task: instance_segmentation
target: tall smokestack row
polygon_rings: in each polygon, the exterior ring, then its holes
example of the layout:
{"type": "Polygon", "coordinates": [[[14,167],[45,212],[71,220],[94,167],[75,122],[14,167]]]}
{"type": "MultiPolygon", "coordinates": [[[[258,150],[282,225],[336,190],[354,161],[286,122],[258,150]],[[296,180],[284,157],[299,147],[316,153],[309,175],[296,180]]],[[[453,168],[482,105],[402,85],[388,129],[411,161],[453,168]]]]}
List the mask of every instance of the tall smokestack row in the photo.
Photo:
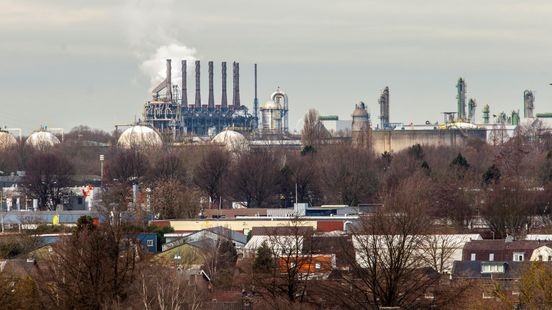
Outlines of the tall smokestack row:
{"type": "Polygon", "coordinates": [[[171,101],[172,101],[172,92],[171,71],[171,59],[167,59],[166,62],[166,95],[168,100],[171,101]]]}
{"type": "Polygon", "coordinates": [[[200,61],[195,61],[195,85],[196,89],[195,94],[195,107],[196,109],[200,109],[201,107],[201,101],[200,82],[200,61]]]}
{"type": "Polygon", "coordinates": [[[187,107],[188,103],[187,98],[187,62],[186,60],[182,60],[182,71],[181,69],[182,75],[182,82],[181,93],[182,91],[181,98],[181,106],[186,107],[187,107]]]}
{"type": "Polygon", "coordinates": [[[240,102],[239,85],[239,63],[234,61],[233,66],[233,105],[234,109],[239,109],[240,105],[241,106],[240,102]]]}
{"type": "Polygon", "coordinates": [[[222,62],[222,90],[221,107],[223,108],[227,108],[228,103],[227,102],[227,71],[226,62],[222,62]]]}
{"type": "Polygon", "coordinates": [[[213,109],[215,108],[214,99],[213,78],[213,61],[209,61],[208,64],[209,84],[208,106],[209,109],[213,109]]]}
{"type": "Polygon", "coordinates": [[[254,116],[256,124],[256,127],[258,124],[258,107],[257,80],[257,64],[254,64],[254,106],[254,116]]]}

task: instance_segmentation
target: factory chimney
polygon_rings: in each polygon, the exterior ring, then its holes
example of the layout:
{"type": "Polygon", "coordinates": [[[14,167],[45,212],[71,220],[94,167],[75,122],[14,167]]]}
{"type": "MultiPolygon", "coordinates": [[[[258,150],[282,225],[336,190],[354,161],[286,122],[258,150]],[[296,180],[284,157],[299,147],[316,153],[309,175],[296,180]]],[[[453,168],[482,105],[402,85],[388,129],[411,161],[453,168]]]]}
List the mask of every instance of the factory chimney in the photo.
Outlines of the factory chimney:
{"type": "Polygon", "coordinates": [[[182,60],[182,71],[181,69],[182,75],[182,82],[181,93],[182,91],[181,100],[181,106],[187,108],[188,103],[187,98],[187,62],[186,60],[182,60]]]}
{"type": "Polygon", "coordinates": [[[239,63],[234,61],[233,66],[233,108],[237,110],[241,106],[240,102],[239,85],[239,63]]]}
{"type": "Polygon", "coordinates": [[[166,100],[168,101],[172,101],[172,93],[171,72],[171,59],[167,59],[166,62],[166,77],[164,81],[163,81],[156,87],[152,90],[152,94],[154,99],[157,100],[159,99],[159,92],[164,89],[166,90],[166,100]]]}
{"type": "Polygon", "coordinates": [[[222,92],[221,105],[222,109],[226,109],[228,104],[227,103],[227,71],[226,62],[222,62],[222,92]]]}
{"type": "Polygon", "coordinates": [[[257,129],[258,127],[258,102],[257,83],[257,64],[254,64],[254,96],[255,94],[253,106],[254,106],[254,123],[255,121],[254,129],[257,129]]]}
{"type": "Polygon", "coordinates": [[[214,101],[213,79],[213,61],[209,61],[208,64],[209,84],[208,106],[209,109],[214,109],[215,106],[214,101]]]}
{"type": "Polygon", "coordinates": [[[380,123],[381,129],[385,129],[389,127],[389,87],[386,87],[382,93],[379,99],[380,111],[380,123]]]}
{"type": "Polygon", "coordinates": [[[197,109],[201,109],[201,102],[200,83],[200,61],[195,61],[195,89],[196,87],[195,94],[195,108],[197,109]]]}

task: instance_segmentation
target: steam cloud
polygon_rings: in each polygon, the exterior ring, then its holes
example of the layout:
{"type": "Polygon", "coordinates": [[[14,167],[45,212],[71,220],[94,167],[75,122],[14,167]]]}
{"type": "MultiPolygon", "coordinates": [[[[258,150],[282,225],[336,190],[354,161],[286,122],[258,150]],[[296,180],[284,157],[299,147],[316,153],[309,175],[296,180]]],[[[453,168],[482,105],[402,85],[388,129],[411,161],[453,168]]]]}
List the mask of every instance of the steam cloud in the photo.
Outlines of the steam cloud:
{"type": "Polygon", "coordinates": [[[188,60],[188,71],[189,73],[196,58],[196,49],[185,45],[176,39],[178,27],[182,25],[182,19],[178,19],[174,14],[175,0],[169,0],[147,1],[133,0],[126,0],[122,8],[125,14],[121,14],[124,24],[127,39],[133,50],[141,71],[150,78],[151,88],[155,87],[165,78],[166,70],[166,59],[172,59],[172,78],[173,84],[181,85],[181,67],[180,60],[188,60]]]}

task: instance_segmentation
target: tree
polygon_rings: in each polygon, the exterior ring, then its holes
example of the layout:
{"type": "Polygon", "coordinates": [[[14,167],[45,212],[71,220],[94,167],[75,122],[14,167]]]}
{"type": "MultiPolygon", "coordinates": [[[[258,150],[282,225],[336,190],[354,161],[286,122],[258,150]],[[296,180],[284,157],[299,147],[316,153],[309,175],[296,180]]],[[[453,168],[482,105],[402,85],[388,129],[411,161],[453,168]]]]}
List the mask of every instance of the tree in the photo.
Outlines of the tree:
{"type": "Polygon", "coordinates": [[[303,129],[301,135],[302,144],[306,147],[311,147],[315,150],[321,145],[324,139],[329,138],[329,133],[320,121],[318,111],[314,109],[310,109],[307,113],[304,118],[304,122],[303,129]]]}
{"type": "Polygon", "coordinates": [[[195,190],[186,186],[173,178],[167,181],[158,181],[153,184],[152,189],[151,201],[152,211],[156,214],[159,219],[170,219],[195,218],[199,214],[200,208],[200,194],[195,190]]]}
{"type": "Polygon", "coordinates": [[[308,291],[310,280],[311,265],[313,264],[313,231],[311,227],[305,226],[296,218],[291,221],[289,226],[283,227],[267,227],[267,238],[256,251],[258,255],[253,262],[253,277],[252,282],[256,294],[271,304],[284,304],[288,307],[310,302],[308,291]]]}
{"type": "Polygon", "coordinates": [[[64,157],[51,152],[38,152],[31,157],[27,163],[26,168],[26,173],[23,179],[23,185],[32,198],[38,199],[38,209],[45,210],[43,209],[53,210],[57,205],[62,203],[64,198],[68,195],[68,187],[72,185],[72,177],[74,169],[70,162],[64,157]]]}
{"type": "Polygon", "coordinates": [[[179,155],[175,152],[170,150],[162,152],[154,162],[153,166],[150,172],[150,179],[155,182],[156,181],[162,181],[175,180],[183,183],[187,181],[187,172],[179,155]]]}
{"type": "Polygon", "coordinates": [[[518,300],[524,309],[548,309],[552,307],[552,271],[549,265],[539,261],[537,262],[530,262],[529,264],[523,272],[519,281],[518,287],[520,295],[518,300]]]}
{"type": "Polygon", "coordinates": [[[231,184],[234,197],[237,201],[245,202],[248,208],[264,208],[275,204],[277,197],[279,187],[281,163],[273,152],[259,150],[261,151],[252,151],[241,156],[234,167],[231,178],[233,182],[231,184]]]}
{"type": "Polygon", "coordinates": [[[264,274],[269,273],[275,268],[275,263],[273,258],[273,254],[266,241],[261,244],[261,246],[257,249],[255,259],[253,263],[253,272],[258,273],[264,274]]]}
{"type": "Polygon", "coordinates": [[[356,252],[355,256],[349,258],[352,269],[352,277],[345,280],[351,289],[349,293],[349,301],[354,303],[354,307],[368,309],[383,307],[398,307],[407,306],[413,308],[428,307],[428,301],[422,297],[428,289],[437,283],[439,278],[435,273],[428,269],[424,268],[423,251],[419,251],[427,245],[426,236],[431,226],[431,222],[425,209],[430,198],[430,192],[421,186],[415,177],[401,181],[400,190],[384,193],[384,207],[370,218],[361,219],[357,228],[353,232],[353,244],[356,252]]]}
{"type": "Polygon", "coordinates": [[[231,285],[233,273],[233,269],[236,263],[238,255],[234,245],[231,240],[224,237],[221,237],[209,245],[204,248],[206,257],[203,267],[208,274],[213,284],[220,287],[228,287],[231,285]]]}
{"type": "Polygon", "coordinates": [[[375,167],[375,159],[371,151],[365,149],[357,148],[352,149],[346,145],[332,145],[321,150],[319,163],[320,167],[321,180],[326,202],[329,203],[344,204],[353,206],[362,203],[370,203],[374,201],[377,193],[378,185],[378,180],[375,167]]]}
{"type": "Polygon", "coordinates": [[[139,242],[132,240],[117,219],[111,223],[105,223],[96,228],[92,225],[82,225],[80,230],[75,231],[71,236],[64,237],[52,247],[52,252],[48,255],[40,272],[37,283],[41,292],[45,296],[44,303],[47,308],[53,308],[72,309],[76,308],[95,309],[109,307],[116,303],[125,301],[129,297],[130,289],[136,278],[138,267],[145,256],[140,249],[139,242]]]}
{"type": "Polygon", "coordinates": [[[481,210],[481,214],[494,234],[495,238],[501,239],[509,235],[516,237],[523,234],[531,225],[531,215],[534,215],[536,210],[534,203],[535,199],[535,193],[529,190],[525,184],[517,180],[506,180],[496,185],[490,186],[484,193],[484,201],[481,210]]]}
{"type": "Polygon", "coordinates": [[[482,181],[484,185],[498,184],[500,181],[501,174],[499,169],[494,163],[493,165],[489,167],[482,177],[482,181]]]}
{"type": "Polygon", "coordinates": [[[115,153],[113,158],[105,167],[108,177],[113,181],[127,185],[131,185],[137,182],[145,176],[146,176],[150,168],[149,162],[145,155],[139,149],[132,149],[124,150],[122,149],[115,153]]]}
{"type": "Polygon", "coordinates": [[[230,160],[230,155],[224,150],[219,148],[215,148],[208,151],[194,171],[193,181],[198,187],[210,197],[212,203],[218,203],[219,199],[222,195],[224,187],[224,184],[229,172],[230,160]]]}

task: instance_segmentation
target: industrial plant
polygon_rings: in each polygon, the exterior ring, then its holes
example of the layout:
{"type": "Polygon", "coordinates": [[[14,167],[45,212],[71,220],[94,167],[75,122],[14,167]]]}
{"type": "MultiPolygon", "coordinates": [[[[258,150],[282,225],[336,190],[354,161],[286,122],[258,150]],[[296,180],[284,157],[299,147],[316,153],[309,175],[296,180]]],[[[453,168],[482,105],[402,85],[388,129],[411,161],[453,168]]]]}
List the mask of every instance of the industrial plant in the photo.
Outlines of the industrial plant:
{"type": "Polygon", "coordinates": [[[189,103],[188,98],[187,71],[188,64],[186,60],[181,61],[182,82],[181,86],[174,85],[171,80],[171,59],[166,59],[166,79],[152,90],[152,99],[144,105],[144,123],[156,129],[161,135],[170,136],[176,139],[184,135],[206,136],[216,134],[229,127],[249,132],[255,129],[257,125],[257,111],[256,106],[253,116],[247,107],[241,104],[239,79],[240,75],[240,67],[238,62],[234,62],[232,70],[233,77],[232,90],[232,103],[228,104],[227,85],[227,62],[222,62],[220,67],[221,77],[221,93],[220,97],[215,98],[214,85],[214,65],[213,61],[208,61],[208,84],[209,91],[206,105],[201,99],[201,61],[195,61],[195,95],[193,103],[189,103]]]}

